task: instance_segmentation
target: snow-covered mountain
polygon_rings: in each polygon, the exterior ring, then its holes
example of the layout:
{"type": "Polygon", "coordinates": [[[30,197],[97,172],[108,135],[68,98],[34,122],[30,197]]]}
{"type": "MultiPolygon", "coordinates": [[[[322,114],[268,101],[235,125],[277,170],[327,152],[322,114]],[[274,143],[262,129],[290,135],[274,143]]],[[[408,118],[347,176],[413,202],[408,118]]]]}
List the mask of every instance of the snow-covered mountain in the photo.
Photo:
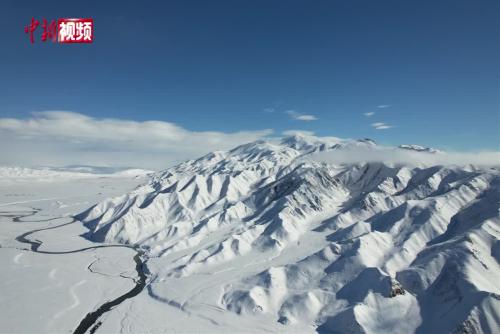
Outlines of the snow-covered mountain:
{"type": "Polygon", "coordinates": [[[58,167],[36,167],[0,166],[0,179],[11,180],[22,179],[27,180],[31,180],[35,179],[39,180],[52,181],[60,179],[76,179],[83,178],[106,177],[142,177],[154,173],[153,171],[140,169],[128,168],[95,167],[91,166],[80,166],[58,167]]]}
{"type": "MultiPolygon", "coordinates": [[[[319,332],[424,333],[492,333],[500,325],[500,241],[500,171],[496,168],[445,166],[426,166],[374,162],[333,165],[313,158],[319,152],[339,152],[361,147],[368,150],[378,148],[372,140],[345,140],[299,136],[294,136],[275,142],[259,141],[237,147],[229,152],[213,152],[197,160],[188,161],[154,175],[149,183],[127,194],[101,202],[79,216],[89,229],[89,237],[97,241],[136,244],[149,250],[150,295],[184,311],[216,318],[228,312],[261,324],[279,324],[286,331],[300,331],[305,327],[319,332]],[[172,284],[176,284],[178,291],[173,291],[172,284]]],[[[413,150],[425,155],[435,151],[415,146],[403,146],[394,150],[413,150]]]]}
{"type": "Polygon", "coordinates": [[[398,148],[407,150],[420,152],[435,153],[441,153],[441,151],[433,148],[424,147],[419,145],[410,145],[405,144],[398,146],[398,148]]]}

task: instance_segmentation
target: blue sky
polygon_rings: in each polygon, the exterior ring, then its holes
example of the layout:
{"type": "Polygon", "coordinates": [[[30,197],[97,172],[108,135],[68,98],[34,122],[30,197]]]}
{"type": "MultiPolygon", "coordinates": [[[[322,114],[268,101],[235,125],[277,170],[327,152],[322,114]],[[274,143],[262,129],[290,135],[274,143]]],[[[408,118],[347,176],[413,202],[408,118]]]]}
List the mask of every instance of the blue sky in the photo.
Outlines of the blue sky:
{"type": "Polygon", "coordinates": [[[2,44],[0,68],[0,118],[27,119],[33,117],[32,112],[61,110],[79,113],[96,119],[109,118],[138,121],[156,120],[171,123],[190,131],[227,133],[272,129],[275,136],[292,129],[311,131],[318,135],[356,138],[369,137],[385,144],[415,143],[451,150],[498,150],[500,137],[500,1],[482,1],[224,1],[3,1],[0,5],[2,44]],[[32,18],[91,17],[95,20],[95,41],[89,45],[63,45],[41,42],[39,37],[33,45],[22,29],[32,18]]]}

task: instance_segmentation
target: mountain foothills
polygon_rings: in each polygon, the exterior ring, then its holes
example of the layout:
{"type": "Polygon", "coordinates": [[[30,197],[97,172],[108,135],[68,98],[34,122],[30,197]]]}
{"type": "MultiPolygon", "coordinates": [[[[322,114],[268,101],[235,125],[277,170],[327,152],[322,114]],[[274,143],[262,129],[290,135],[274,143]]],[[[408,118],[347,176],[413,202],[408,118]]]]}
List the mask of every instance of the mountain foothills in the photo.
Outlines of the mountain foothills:
{"type": "MultiPolygon", "coordinates": [[[[124,195],[105,200],[79,215],[89,230],[87,236],[94,241],[138,245],[148,253],[149,295],[192,315],[201,315],[221,324],[227,316],[239,317],[243,326],[278,326],[287,332],[298,331],[352,333],[491,333],[498,330],[500,323],[500,223],[499,214],[500,192],[500,169],[495,167],[427,165],[377,162],[334,164],[315,159],[321,151],[331,154],[359,149],[377,150],[379,146],[371,140],[345,140],[294,135],[278,141],[259,141],[237,147],[229,152],[214,152],[196,160],[188,161],[153,175],[148,183],[124,195]]],[[[445,153],[413,144],[393,148],[395,153],[410,150],[423,155],[445,153]]]]}

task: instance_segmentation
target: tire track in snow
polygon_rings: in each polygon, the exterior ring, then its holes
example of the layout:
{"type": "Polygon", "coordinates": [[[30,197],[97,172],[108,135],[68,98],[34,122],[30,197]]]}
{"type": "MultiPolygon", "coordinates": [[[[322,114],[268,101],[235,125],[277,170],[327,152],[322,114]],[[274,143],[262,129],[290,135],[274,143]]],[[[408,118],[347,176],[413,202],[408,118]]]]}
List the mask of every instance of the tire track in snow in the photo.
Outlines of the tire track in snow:
{"type": "Polygon", "coordinates": [[[20,259],[23,255],[25,253],[20,252],[22,253],[18,253],[13,259],[13,262],[16,264],[20,264],[20,259]]]}
{"type": "Polygon", "coordinates": [[[80,304],[80,300],[76,292],[76,289],[80,286],[86,283],[86,280],[82,280],[77,283],[71,286],[69,290],[73,300],[73,302],[69,307],[65,308],[59,312],[55,315],[54,315],[53,319],[58,319],[72,309],[76,308],[80,304]]]}

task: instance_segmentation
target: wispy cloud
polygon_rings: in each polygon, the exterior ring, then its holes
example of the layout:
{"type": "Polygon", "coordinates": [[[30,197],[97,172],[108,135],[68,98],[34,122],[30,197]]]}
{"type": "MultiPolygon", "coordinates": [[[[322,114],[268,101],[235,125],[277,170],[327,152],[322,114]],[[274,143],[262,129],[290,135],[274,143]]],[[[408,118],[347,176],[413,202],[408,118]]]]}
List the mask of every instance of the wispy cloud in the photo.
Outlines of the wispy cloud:
{"type": "Polygon", "coordinates": [[[372,123],[371,126],[378,130],[383,130],[392,128],[394,126],[381,122],[375,122],[377,123],[372,123]]]}
{"type": "Polygon", "coordinates": [[[382,109],[388,108],[391,106],[389,105],[383,104],[385,105],[378,105],[377,108],[382,109]]]}
{"type": "Polygon", "coordinates": [[[309,136],[313,136],[316,134],[312,131],[302,130],[287,130],[282,132],[282,134],[285,136],[292,136],[296,135],[309,136]]]}
{"type": "Polygon", "coordinates": [[[362,113],[367,117],[370,117],[376,114],[374,113],[376,112],[364,112],[366,113],[362,113]]]}
{"type": "Polygon", "coordinates": [[[0,164],[47,165],[86,164],[110,166],[129,166],[153,168],[163,168],[179,161],[195,157],[214,150],[229,149],[236,145],[255,140],[270,135],[273,131],[269,129],[254,131],[242,131],[230,133],[214,131],[191,131],[173,123],[161,121],[148,121],[140,122],[132,120],[106,118],[102,119],[90,117],[79,113],[60,111],[35,112],[29,119],[7,118],[0,118],[0,141],[10,145],[2,145],[0,149],[0,164]]]}
{"type": "Polygon", "coordinates": [[[308,114],[302,114],[297,112],[293,110],[288,110],[284,112],[294,120],[307,121],[314,121],[319,119],[316,116],[308,114]]]}
{"type": "Polygon", "coordinates": [[[274,113],[276,111],[275,108],[264,108],[263,111],[267,113],[274,113]]]}

